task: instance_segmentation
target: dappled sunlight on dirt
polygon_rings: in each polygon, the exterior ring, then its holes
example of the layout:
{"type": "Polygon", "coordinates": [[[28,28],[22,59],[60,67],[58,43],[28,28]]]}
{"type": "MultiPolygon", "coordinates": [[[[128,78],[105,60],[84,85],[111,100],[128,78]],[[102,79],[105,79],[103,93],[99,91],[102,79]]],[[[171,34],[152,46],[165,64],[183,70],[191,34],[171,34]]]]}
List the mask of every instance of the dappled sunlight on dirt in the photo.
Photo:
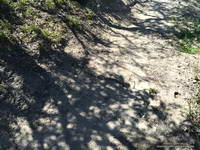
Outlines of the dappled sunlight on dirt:
{"type": "MultiPolygon", "coordinates": [[[[33,55],[29,53],[29,48],[15,41],[10,41],[4,45],[0,45],[0,73],[1,81],[5,86],[6,92],[0,94],[1,98],[0,105],[0,126],[0,133],[5,136],[0,137],[0,145],[4,145],[4,141],[8,142],[7,147],[14,147],[14,149],[55,150],[70,150],[104,149],[109,150],[121,149],[125,150],[144,149],[154,150],[159,145],[166,143],[185,143],[194,145],[198,148],[198,144],[188,131],[190,125],[186,119],[182,111],[183,107],[187,107],[187,100],[190,95],[190,89],[189,84],[192,77],[192,64],[196,63],[196,59],[192,56],[190,56],[177,52],[173,46],[169,44],[169,38],[174,33],[173,28],[168,19],[174,15],[173,8],[175,8],[176,1],[166,0],[159,1],[155,0],[148,2],[136,4],[133,3],[129,5],[119,0],[118,1],[116,8],[103,8],[108,3],[103,0],[98,10],[94,9],[99,13],[99,20],[105,23],[108,27],[102,36],[98,36],[88,29],[81,31],[69,28],[73,38],[59,48],[48,47],[48,50],[42,53],[33,55]],[[118,24],[114,24],[102,15],[105,13],[115,21],[121,20],[118,24]],[[123,9],[128,8],[126,12],[116,13],[119,7],[123,9]],[[173,94],[178,91],[178,95],[173,94]]],[[[61,19],[64,23],[64,18],[61,16],[61,19]]]]}
{"type": "MultiPolygon", "coordinates": [[[[93,146],[99,147],[99,149],[110,147],[116,149],[134,149],[135,147],[143,145],[143,149],[156,142],[166,139],[162,133],[168,133],[173,135],[173,129],[180,125],[174,119],[170,125],[173,128],[167,129],[169,125],[167,119],[173,114],[170,114],[171,108],[166,106],[163,102],[158,99],[154,99],[155,96],[147,90],[132,90],[125,86],[125,82],[116,78],[107,77],[100,75],[96,75],[92,70],[88,69],[81,70],[78,65],[81,60],[77,60],[72,58],[65,53],[52,50],[48,55],[54,57],[49,59],[50,64],[54,64],[54,67],[46,63],[46,68],[42,68],[34,61],[32,57],[23,52],[23,48],[18,51],[9,52],[13,58],[20,54],[17,61],[9,58],[5,51],[1,58],[8,66],[7,74],[10,72],[9,80],[13,80],[20,85],[19,91],[15,90],[10,87],[9,90],[13,95],[12,99],[5,99],[1,104],[1,111],[9,111],[9,113],[15,120],[7,120],[13,130],[12,135],[14,137],[14,143],[20,148],[51,149],[93,149],[93,146]],[[30,61],[26,66],[19,66],[19,62],[23,61],[30,61]],[[165,128],[160,129],[159,121],[165,122],[165,128]],[[19,83],[16,81],[18,76],[24,79],[19,83]],[[58,64],[57,57],[61,63],[58,64]],[[80,70],[77,73],[76,69],[80,70]]],[[[176,106],[173,102],[171,105],[176,106]]],[[[178,104],[176,107],[179,108],[178,104]]]]}

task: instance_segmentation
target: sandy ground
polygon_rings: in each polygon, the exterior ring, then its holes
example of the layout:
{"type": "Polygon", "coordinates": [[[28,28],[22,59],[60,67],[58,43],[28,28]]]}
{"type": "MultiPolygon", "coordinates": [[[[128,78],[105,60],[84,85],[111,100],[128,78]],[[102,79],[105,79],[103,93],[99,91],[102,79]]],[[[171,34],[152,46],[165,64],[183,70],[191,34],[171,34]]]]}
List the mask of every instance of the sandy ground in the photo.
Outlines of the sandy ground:
{"type": "MultiPolygon", "coordinates": [[[[193,94],[192,84],[194,75],[193,71],[194,67],[198,65],[199,56],[186,54],[178,52],[172,43],[173,30],[174,30],[170,17],[174,15],[173,10],[179,3],[172,0],[152,0],[152,1],[132,7],[128,16],[120,11],[120,16],[125,21],[119,22],[113,19],[113,23],[107,23],[111,27],[103,33],[104,40],[110,43],[106,46],[99,44],[90,48],[92,50],[87,60],[87,66],[81,71],[76,71],[77,61],[66,55],[55,54],[51,56],[52,61],[57,63],[56,65],[49,63],[48,66],[43,62],[38,63],[40,69],[40,73],[29,74],[23,79],[23,83],[32,86],[26,86],[27,91],[31,91],[30,95],[36,95],[28,99],[35,101],[34,105],[28,113],[24,112],[16,116],[16,122],[14,122],[12,128],[16,130],[14,137],[14,141],[19,149],[50,150],[113,150],[134,150],[159,149],[158,146],[167,143],[171,145],[180,143],[196,145],[193,149],[197,148],[197,143],[187,131],[189,124],[186,120],[185,113],[188,106],[187,101],[193,94]],[[54,59],[59,55],[59,60],[54,59]]],[[[79,44],[73,41],[66,50],[73,48],[74,51],[80,51],[83,47],[79,44]]],[[[21,79],[15,78],[16,82],[20,86],[21,79]]],[[[13,88],[19,89],[19,87],[13,85],[13,88]]]]}

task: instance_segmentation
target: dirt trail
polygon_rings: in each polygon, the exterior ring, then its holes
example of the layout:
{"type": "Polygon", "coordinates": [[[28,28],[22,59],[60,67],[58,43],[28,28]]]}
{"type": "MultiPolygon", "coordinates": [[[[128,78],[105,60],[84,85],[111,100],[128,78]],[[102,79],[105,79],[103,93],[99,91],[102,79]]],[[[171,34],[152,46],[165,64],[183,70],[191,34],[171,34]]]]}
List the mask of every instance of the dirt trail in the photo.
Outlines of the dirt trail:
{"type": "MultiPolygon", "coordinates": [[[[109,47],[98,45],[92,47],[98,54],[90,55],[88,59],[88,67],[85,71],[77,73],[72,68],[71,72],[68,62],[60,64],[60,69],[50,65],[46,69],[41,62],[40,67],[45,71],[39,75],[33,74],[23,81],[28,83],[34,81],[42,84],[32,85],[31,89],[39,89],[45,93],[50,93],[47,97],[45,94],[35,96],[36,102],[36,110],[33,109],[30,115],[20,115],[16,117],[19,125],[16,130],[18,131],[15,135],[15,142],[21,149],[26,148],[31,148],[37,150],[41,150],[45,149],[52,150],[65,150],[69,149],[74,150],[88,149],[95,150],[101,149],[112,150],[110,149],[132,150],[137,149],[142,150],[150,149],[154,150],[158,144],[169,143],[185,143],[190,144],[194,141],[186,131],[188,123],[183,112],[184,108],[187,107],[187,99],[191,97],[192,93],[191,85],[193,76],[193,65],[197,63],[199,57],[178,52],[170,43],[174,28],[170,19],[173,15],[174,9],[179,3],[173,0],[154,0],[140,5],[138,4],[133,7],[129,16],[125,16],[121,11],[121,18],[127,21],[108,24],[112,27],[103,34],[105,40],[109,41],[109,47]],[[48,83],[44,88],[43,82],[48,83]],[[95,75],[90,72],[95,72],[95,75]]],[[[62,55],[60,61],[65,61],[69,58],[62,55]]],[[[77,46],[78,50],[82,46],[77,46]]]]}
{"type": "MultiPolygon", "coordinates": [[[[199,55],[194,56],[178,52],[176,48],[173,45],[174,24],[172,22],[172,18],[177,15],[176,9],[179,4],[178,1],[164,0],[155,0],[137,5],[131,9],[131,15],[125,19],[127,23],[121,22],[112,23],[112,30],[104,35],[110,42],[110,48],[106,49],[107,53],[101,53],[97,56],[95,55],[91,58],[90,65],[95,71],[108,77],[113,74],[121,76],[118,80],[122,80],[129,84],[132,91],[150,91],[155,89],[158,93],[148,101],[146,105],[142,99],[139,104],[145,105],[140,115],[139,121],[134,123],[137,127],[139,129],[143,131],[145,135],[139,142],[134,139],[140,139],[140,134],[137,135],[137,131],[131,131],[128,127],[131,127],[133,123],[131,119],[132,115],[136,117],[135,110],[137,106],[134,107],[135,101],[129,97],[127,103],[124,107],[127,109],[123,112],[126,114],[125,124],[127,128],[122,128],[116,125],[123,133],[129,137],[131,142],[139,149],[147,149],[149,145],[157,142],[170,143],[190,143],[190,139],[184,130],[187,128],[187,123],[184,112],[188,107],[188,101],[195,92],[191,89],[194,75],[194,69],[199,63],[199,55]]],[[[113,107],[120,107],[122,106],[113,104],[113,107]]],[[[95,48],[102,50],[99,46],[95,48]]]]}

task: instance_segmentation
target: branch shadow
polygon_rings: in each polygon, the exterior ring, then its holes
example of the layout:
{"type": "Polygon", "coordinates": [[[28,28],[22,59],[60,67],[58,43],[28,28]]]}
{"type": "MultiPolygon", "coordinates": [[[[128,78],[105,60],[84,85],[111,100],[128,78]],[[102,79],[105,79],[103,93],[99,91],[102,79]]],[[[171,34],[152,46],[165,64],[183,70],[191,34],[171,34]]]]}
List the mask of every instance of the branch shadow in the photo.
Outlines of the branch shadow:
{"type": "MultiPolygon", "coordinates": [[[[158,120],[163,121],[167,119],[168,114],[165,104],[161,104],[157,107],[149,105],[152,100],[152,95],[145,91],[133,91],[129,89],[115,79],[97,75],[86,66],[82,71],[83,60],[78,60],[61,51],[51,50],[45,55],[37,59],[27,54],[26,50],[18,45],[12,45],[10,42],[9,47],[1,47],[0,54],[0,58],[2,62],[1,67],[5,69],[3,74],[4,78],[3,82],[7,85],[7,93],[1,101],[0,109],[2,114],[8,114],[5,116],[11,116],[6,118],[8,129],[10,126],[10,137],[17,149],[68,149],[92,149],[96,146],[102,148],[111,147],[118,150],[119,145],[125,149],[136,149],[139,142],[142,141],[148,144],[152,143],[147,139],[147,134],[140,128],[137,125],[141,120],[148,121],[149,116],[155,115],[158,120]],[[128,138],[131,134],[136,134],[136,136],[128,138]],[[121,130],[127,130],[127,133],[122,132],[121,130]]],[[[159,141],[159,137],[152,137],[159,141]]],[[[154,125],[150,123],[148,125],[154,125]]]]}
{"type": "MultiPolygon", "coordinates": [[[[36,149],[40,150],[47,149],[63,150],[70,149],[96,149],[94,148],[106,149],[110,148],[115,149],[127,149],[132,150],[138,148],[138,143],[144,143],[150,147],[152,142],[149,137],[160,142],[164,140],[154,134],[149,134],[138,125],[142,122],[148,122],[149,128],[154,127],[154,121],[148,118],[153,115],[157,121],[165,121],[169,114],[165,104],[161,102],[159,106],[152,106],[150,104],[154,97],[146,90],[136,91],[130,90],[122,76],[115,74],[112,79],[101,75],[97,75],[94,71],[87,67],[87,58],[78,59],[64,52],[64,48],[54,49],[49,46],[47,51],[39,56],[33,56],[29,54],[27,48],[16,41],[9,41],[8,38],[6,43],[0,45],[0,78],[1,84],[5,85],[6,92],[0,93],[0,120],[5,123],[0,124],[1,133],[0,144],[0,148],[4,148],[25,149],[36,149]],[[4,131],[5,130],[8,134],[7,136],[4,131]]],[[[80,39],[79,41],[83,46],[86,51],[87,47],[80,39]]],[[[77,31],[72,30],[74,34],[78,39],[77,31]]],[[[110,44],[104,42],[107,47],[110,44]]],[[[177,124],[172,122],[173,127],[177,124]]],[[[44,39],[43,44],[48,41],[44,39]]],[[[170,134],[178,134],[172,132],[170,134]]]]}
{"type": "Polygon", "coordinates": [[[176,14],[177,16],[177,12],[176,8],[167,8],[168,2],[161,2],[154,0],[148,0],[144,1],[132,0],[125,3],[124,1],[119,0],[115,1],[111,0],[107,1],[102,0],[99,2],[94,3],[96,4],[88,4],[87,7],[88,7],[98,14],[96,19],[100,22],[100,26],[102,27],[101,25],[105,24],[109,27],[116,29],[128,31],[132,32],[136,32],[136,31],[144,35],[148,35],[155,34],[164,38],[168,38],[173,36],[176,32],[177,31],[173,29],[175,28],[169,24],[168,24],[164,21],[172,19],[176,14]],[[135,11],[139,12],[141,16],[139,19],[137,16],[134,16],[135,11]],[[145,5],[148,5],[152,8],[148,10],[144,10],[145,5]],[[114,22],[109,18],[114,18],[116,21],[114,22]],[[154,14],[151,14],[151,11],[154,11],[154,14]],[[119,24],[115,22],[117,21],[120,22],[119,24]]]}

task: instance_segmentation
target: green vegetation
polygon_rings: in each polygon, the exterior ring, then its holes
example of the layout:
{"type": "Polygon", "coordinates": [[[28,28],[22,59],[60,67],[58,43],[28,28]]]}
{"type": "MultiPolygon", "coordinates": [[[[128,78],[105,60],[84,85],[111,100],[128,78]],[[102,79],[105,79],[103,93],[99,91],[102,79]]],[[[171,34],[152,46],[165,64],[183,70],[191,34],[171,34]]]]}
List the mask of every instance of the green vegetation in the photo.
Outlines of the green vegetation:
{"type": "Polygon", "coordinates": [[[200,76],[196,76],[195,79],[196,84],[198,91],[196,96],[192,99],[191,99],[190,103],[189,107],[190,105],[190,108],[189,117],[192,122],[194,126],[194,128],[196,128],[200,129],[200,76]]]}
{"type": "Polygon", "coordinates": [[[158,90],[154,88],[149,88],[148,91],[150,94],[158,94],[158,90]]]}
{"type": "Polygon", "coordinates": [[[10,41],[13,39],[16,41],[21,41],[25,45],[30,44],[37,41],[38,43],[45,42],[50,42],[59,44],[63,39],[67,39],[69,35],[68,34],[70,28],[79,29],[83,30],[90,25],[94,24],[94,19],[96,15],[93,11],[88,8],[81,7],[79,3],[75,1],[71,0],[43,0],[39,1],[35,0],[20,0],[16,1],[8,0],[0,0],[0,42],[10,41]]]}
{"type": "Polygon", "coordinates": [[[27,34],[31,34],[34,37],[39,37],[39,38],[48,40],[56,42],[57,41],[61,40],[62,38],[62,37],[61,33],[49,30],[50,29],[42,29],[37,26],[33,25],[27,26],[28,25],[24,26],[21,27],[22,31],[23,31],[27,34]]]}
{"type": "Polygon", "coordinates": [[[176,35],[178,42],[179,47],[179,51],[191,54],[195,54],[200,52],[200,19],[199,17],[200,5],[198,2],[194,1],[187,1],[189,2],[184,2],[186,3],[188,7],[184,6],[177,9],[177,12],[181,13],[179,14],[180,16],[173,19],[177,25],[178,34],[176,35]]]}
{"type": "Polygon", "coordinates": [[[0,20],[0,42],[4,42],[6,40],[11,38],[12,27],[10,23],[6,20],[0,20]]]}
{"type": "Polygon", "coordinates": [[[192,54],[198,53],[200,49],[200,20],[196,19],[187,18],[187,19],[182,20],[182,25],[183,23],[184,27],[182,27],[180,31],[177,35],[177,36],[179,40],[180,47],[180,51],[183,52],[187,53],[192,54]]]}
{"type": "MultiPolygon", "coordinates": [[[[176,18],[175,17],[175,22],[177,25],[178,34],[176,35],[178,41],[179,49],[182,52],[190,54],[196,54],[200,52],[200,19],[199,14],[200,10],[200,6],[199,2],[195,1],[184,2],[187,4],[187,8],[185,5],[176,12],[180,12],[180,16],[176,18]]],[[[198,129],[200,129],[200,75],[199,68],[195,69],[195,74],[198,74],[194,77],[195,83],[195,85],[194,85],[197,89],[197,93],[194,97],[193,96],[189,102],[189,108],[188,116],[191,121],[193,128],[198,129]]]]}
{"type": "Polygon", "coordinates": [[[67,16],[66,18],[69,23],[70,27],[71,26],[75,25],[77,27],[81,27],[83,25],[80,20],[80,19],[74,16],[67,16]]]}

